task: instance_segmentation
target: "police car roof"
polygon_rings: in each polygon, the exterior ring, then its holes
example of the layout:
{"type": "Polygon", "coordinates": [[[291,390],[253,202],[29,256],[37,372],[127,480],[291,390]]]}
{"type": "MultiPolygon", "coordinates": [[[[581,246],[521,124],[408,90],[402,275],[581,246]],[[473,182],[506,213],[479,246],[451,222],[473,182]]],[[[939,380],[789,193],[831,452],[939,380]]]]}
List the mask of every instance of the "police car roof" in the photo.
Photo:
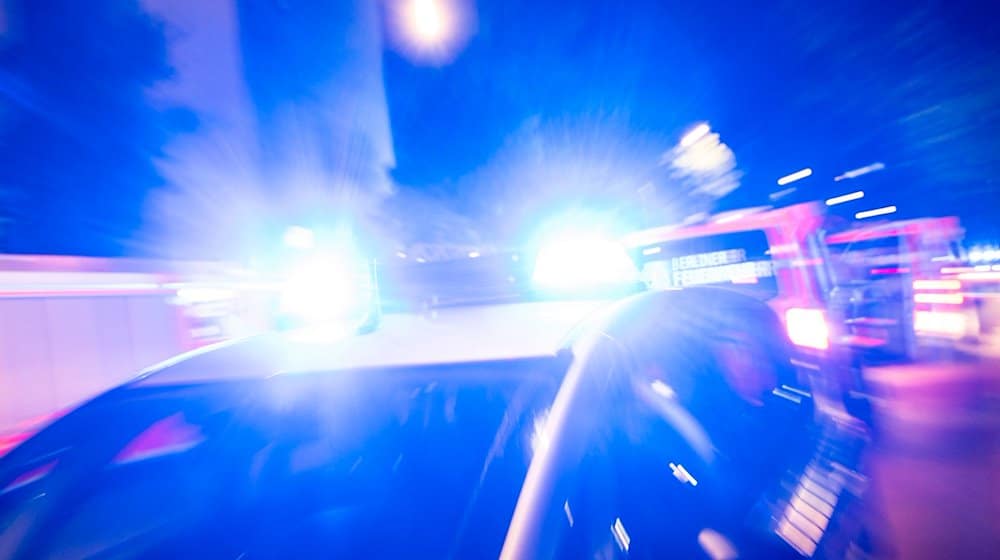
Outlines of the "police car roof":
{"type": "Polygon", "coordinates": [[[317,328],[283,333],[266,334],[208,347],[176,357],[146,370],[133,383],[140,386],[185,384],[268,377],[285,373],[477,362],[506,359],[553,356],[569,343],[573,331],[585,318],[604,305],[605,301],[549,301],[437,309],[425,314],[390,314],[383,317],[378,329],[368,334],[350,335],[317,328]]]}

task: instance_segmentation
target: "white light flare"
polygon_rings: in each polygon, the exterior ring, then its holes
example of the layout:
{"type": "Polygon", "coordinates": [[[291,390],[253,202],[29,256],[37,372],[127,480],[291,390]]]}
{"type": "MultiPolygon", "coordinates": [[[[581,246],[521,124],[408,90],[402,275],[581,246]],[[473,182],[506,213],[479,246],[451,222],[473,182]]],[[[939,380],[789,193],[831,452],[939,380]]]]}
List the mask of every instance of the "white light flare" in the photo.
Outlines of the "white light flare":
{"type": "Polygon", "coordinates": [[[832,206],[861,199],[865,196],[864,191],[857,191],[830,198],[825,201],[826,206],[832,206]]]}
{"type": "Polygon", "coordinates": [[[540,453],[549,448],[551,442],[546,427],[549,415],[549,411],[547,410],[536,416],[533,421],[533,430],[530,441],[531,448],[534,455],[540,453]]]}
{"type": "Polygon", "coordinates": [[[689,147],[695,144],[696,142],[709,133],[711,129],[708,123],[700,123],[690,130],[681,139],[679,144],[683,147],[689,147]]]}
{"type": "Polygon", "coordinates": [[[397,0],[389,4],[391,13],[389,33],[391,39],[408,55],[418,61],[437,65],[450,62],[474,31],[474,18],[471,2],[464,0],[397,0]]]}
{"type": "Polygon", "coordinates": [[[926,311],[916,311],[914,314],[914,330],[919,334],[942,336],[953,338],[961,338],[966,334],[967,326],[967,322],[965,317],[962,313],[952,312],[926,311]]]}
{"type": "Polygon", "coordinates": [[[315,245],[315,235],[313,231],[307,228],[300,226],[290,226],[285,231],[283,237],[283,242],[286,247],[297,249],[312,249],[315,245]]]}
{"type": "Polygon", "coordinates": [[[237,296],[234,290],[224,288],[204,287],[193,286],[193,287],[178,288],[176,295],[178,302],[182,304],[192,304],[218,302],[233,299],[237,296]]]}
{"type": "Polygon", "coordinates": [[[913,281],[913,290],[961,290],[961,282],[957,280],[917,280],[913,281]]]}
{"type": "Polygon", "coordinates": [[[826,350],[829,346],[830,330],[824,313],[822,309],[792,308],[786,311],[785,316],[786,331],[792,343],[799,346],[822,350],[826,350]]]}
{"type": "Polygon", "coordinates": [[[1000,280],[1000,272],[994,271],[990,272],[988,268],[983,271],[977,270],[970,272],[962,273],[958,275],[958,278],[964,281],[971,281],[975,282],[988,281],[995,281],[1000,280]]]}
{"type": "Polygon", "coordinates": [[[616,518],[611,528],[611,531],[620,549],[626,552],[629,551],[631,539],[620,518],[616,518]]]}
{"type": "Polygon", "coordinates": [[[297,264],[289,271],[283,284],[279,304],[282,313],[302,318],[312,323],[340,319],[346,316],[361,303],[363,296],[359,278],[358,267],[350,258],[337,254],[325,254],[313,256],[297,264]]]}
{"type": "Polygon", "coordinates": [[[769,193],[769,198],[772,202],[791,194],[797,190],[795,187],[788,187],[790,188],[783,189],[770,194],[769,193]]]}
{"type": "Polygon", "coordinates": [[[684,466],[680,464],[671,463],[668,463],[672,473],[677,480],[683,483],[689,484],[692,486],[697,486],[698,482],[684,466]]]}
{"type": "Polygon", "coordinates": [[[915,303],[934,304],[959,305],[964,303],[964,296],[960,293],[916,293],[913,297],[915,303]]]}
{"type": "Polygon", "coordinates": [[[650,386],[653,391],[659,395],[665,398],[669,399],[673,399],[677,396],[675,391],[667,384],[660,380],[653,380],[650,386]]]}
{"type": "Polygon", "coordinates": [[[424,44],[433,44],[441,42],[451,32],[452,18],[443,2],[439,0],[408,0],[405,9],[407,28],[417,42],[424,44]]]}
{"type": "Polygon", "coordinates": [[[582,233],[567,233],[544,244],[538,253],[532,280],[535,286],[544,290],[565,291],[574,291],[614,287],[636,282],[639,277],[638,271],[624,247],[614,241],[598,235],[582,233]]]}
{"type": "Polygon", "coordinates": [[[724,215],[716,219],[714,223],[722,224],[734,222],[739,220],[743,218],[745,214],[740,212],[736,212],[738,213],[733,213],[724,215]]]}
{"type": "Polygon", "coordinates": [[[969,260],[974,263],[992,262],[1000,260],[1000,249],[992,245],[986,246],[982,245],[972,246],[969,252],[969,260]]]}
{"type": "Polygon", "coordinates": [[[813,174],[813,170],[810,168],[805,168],[777,179],[778,186],[783,186],[808,177],[813,174]]]}
{"type": "Polygon", "coordinates": [[[853,178],[873,172],[885,169],[885,163],[877,162],[872,164],[859,168],[848,171],[834,178],[835,181],[840,181],[853,178]]]}
{"type": "Polygon", "coordinates": [[[708,130],[704,131],[696,129],[684,137],[680,149],[673,160],[672,165],[687,172],[702,173],[731,169],[735,164],[735,157],[731,149],[721,141],[719,134],[708,130]],[[695,140],[687,140],[694,132],[701,133],[695,140]],[[684,141],[689,141],[690,145],[684,145],[684,141]]]}
{"type": "Polygon", "coordinates": [[[898,207],[891,205],[870,210],[858,212],[855,215],[855,219],[863,219],[896,213],[898,207]]]}

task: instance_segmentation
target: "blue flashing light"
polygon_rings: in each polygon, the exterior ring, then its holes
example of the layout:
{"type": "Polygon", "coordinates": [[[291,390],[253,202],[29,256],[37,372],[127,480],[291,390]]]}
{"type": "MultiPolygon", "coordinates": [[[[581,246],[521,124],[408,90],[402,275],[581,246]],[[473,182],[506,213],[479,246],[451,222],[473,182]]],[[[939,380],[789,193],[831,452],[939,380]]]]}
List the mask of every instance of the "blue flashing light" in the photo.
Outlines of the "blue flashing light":
{"type": "Polygon", "coordinates": [[[376,318],[379,311],[377,283],[374,262],[364,257],[351,240],[345,238],[316,248],[294,247],[294,251],[284,255],[278,270],[278,313],[282,323],[285,327],[342,323],[347,324],[366,324],[376,318]]]}
{"type": "Polygon", "coordinates": [[[542,244],[537,255],[532,281],[535,288],[550,293],[569,293],[598,292],[606,290],[633,286],[639,281],[639,274],[633,261],[620,243],[596,233],[582,232],[565,232],[542,244]]]}

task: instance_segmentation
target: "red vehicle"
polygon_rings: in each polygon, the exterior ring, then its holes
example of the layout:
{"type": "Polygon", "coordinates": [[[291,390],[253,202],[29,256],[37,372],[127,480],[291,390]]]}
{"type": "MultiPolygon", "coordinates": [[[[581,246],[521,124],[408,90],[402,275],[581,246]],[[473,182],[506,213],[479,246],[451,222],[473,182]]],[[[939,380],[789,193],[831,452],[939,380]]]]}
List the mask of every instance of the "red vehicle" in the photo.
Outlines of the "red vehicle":
{"type": "Polygon", "coordinates": [[[962,262],[961,240],[964,232],[955,216],[889,222],[851,229],[827,236],[832,271],[837,286],[831,298],[831,304],[844,326],[845,343],[858,348],[876,350],[885,357],[913,359],[919,355],[921,348],[976,337],[979,330],[974,306],[963,293],[963,281],[944,273],[962,262]]]}
{"type": "Polygon", "coordinates": [[[836,331],[830,321],[827,298],[834,286],[826,264],[824,229],[828,221],[823,208],[814,202],[777,209],[747,209],[716,215],[699,224],[661,227],[640,231],[626,236],[624,242],[633,255],[645,283],[653,289],[667,289],[698,285],[718,286],[752,295],[768,304],[783,321],[787,335],[797,349],[795,361],[803,375],[811,376],[813,387],[825,388],[832,403],[838,403],[845,390],[860,382],[856,375],[845,375],[845,366],[850,360],[841,360],[836,346],[836,331]]]}

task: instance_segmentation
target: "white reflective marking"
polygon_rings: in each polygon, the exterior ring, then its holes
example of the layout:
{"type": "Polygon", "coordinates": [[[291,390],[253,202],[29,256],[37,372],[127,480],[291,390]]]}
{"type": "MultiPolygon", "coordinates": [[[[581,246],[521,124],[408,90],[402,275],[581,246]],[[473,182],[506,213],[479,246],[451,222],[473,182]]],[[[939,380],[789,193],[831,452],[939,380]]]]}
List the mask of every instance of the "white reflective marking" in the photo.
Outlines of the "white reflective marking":
{"type": "Polygon", "coordinates": [[[660,380],[655,380],[651,382],[651,387],[654,392],[666,398],[671,399],[676,398],[676,393],[671,387],[660,380]]]}
{"type": "Polygon", "coordinates": [[[698,481],[686,470],[684,466],[680,464],[670,463],[669,465],[674,477],[683,483],[688,483],[694,486],[698,486],[698,481]]]}
{"type": "Polygon", "coordinates": [[[627,552],[629,550],[630,542],[630,537],[628,533],[625,529],[620,519],[621,518],[616,518],[614,523],[611,528],[612,534],[613,534],[618,545],[622,550],[627,552]]]}

